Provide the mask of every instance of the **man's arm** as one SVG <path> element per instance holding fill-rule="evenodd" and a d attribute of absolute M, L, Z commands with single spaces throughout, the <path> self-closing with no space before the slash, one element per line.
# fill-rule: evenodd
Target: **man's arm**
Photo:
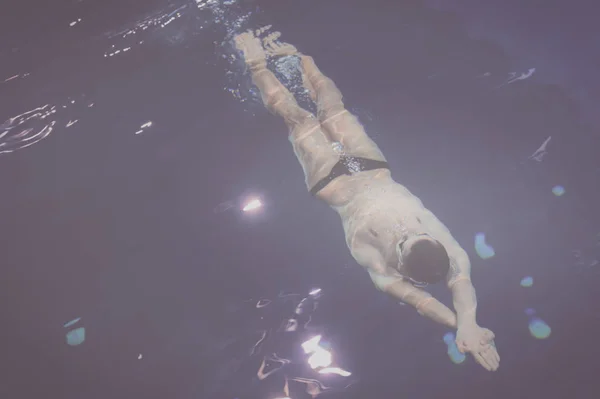
<path fill-rule="evenodd" d="M 434 237 L 443 244 L 450 258 L 450 270 L 447 277 L 447 286 L 451 290 L 453 298 L 453 304 L 456 312 L 458 327 L 470 325 L 476 325 L 476 313 L 477 303 L 475 290 L 470 278 L 470 263 L 468 255 L 460 245 L 454 238 L 444 224 L 428 210 L 425 210 L 423 216 L 423 222 Z"/>
<path fill-rule="evenodd" d="M 400 278 L 388 284 L 380 286 L 376 285 L 379 289 L 396 298 L 400 299 L 404 303 L 412 305 L 416 309 L 418 313 L 429 318 L 434 321 L 454 329 L 457 329 L 457 318 L 453 311 L 433 297 L 427 292 L 414 286 Z M 377 279 L 372 275 L 374 283 Z"/>
<path fill-rule="evenodd" d="M 457 328 L 457 318 L 453 311 L 426 292 L 404 281 L 400 276 L 388 275 L 385 262 L 380 253 L 377 249 L 370 245 L 365 244 L 354 249 L 353 254 L 358 263 L 367 269 L 375 286 L 380 290 L 400 300 L 405 303 L 412 305 L 420 314 L 440 323 L 452 328 Z"/>
<path fill-rule="evenodd" d="M 452 253 L 450 260 L 450 271 L 447 280 L 447 284 L 452 293 L 454 307 L 457 313 L 457 320 L 458 326 L 463 326 L 476 324 L 476 316 L 477 302 L 475 289 L 470 278 L 470 262 L 467 253 L 456 243 L 457 247 L 450 250 Z"/>
<path fill-rule="evenodd" d="M 498 368 L 500 359 L 495 346 L 493 332 L 478 325 L 476 321 L 476 313 L 477 303 L 475 291 L 470 279 L 470 263 L 467 253 L 452 236 L 446 227 L 430 212 L 426 210 L 422 216 L 429 230 L 445 247 L 449 255 L 451 268 L 447 277 L 447 284 L 452 293 L 454 306 L 457 316 L 457 330 L 456 343 L 460 352 L 470 352 L 478 363 L 488 370 L 493 371 Z"/>

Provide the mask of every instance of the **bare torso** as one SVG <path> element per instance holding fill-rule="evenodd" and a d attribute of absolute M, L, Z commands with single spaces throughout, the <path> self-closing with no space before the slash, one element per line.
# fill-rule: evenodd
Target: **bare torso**
<path fill-rule="evenodd" d="M 386 269 L 378 272 L 392 273 L 398 262 L 396 251 L 396 246 L 400 240 L 405 239 L 409 235 L 421 233 L 427 233 L 434 237 L 439 224 L 444 227 L 436 217 L 432 224 L 432 217 L 419 217 L 432 214 L 423 205 L 421 201 L 406 188 L 392 179 L 389 170 L 383 169 L 364 171 L 351 176 L 339 176 L 317 195 L 339 213 L 341 218 L 345 234 L 346 242 L 354 258 L 360 263 L 361 257 L 359 251 L 367 247 L 375 247 L 385 261 Z"/>

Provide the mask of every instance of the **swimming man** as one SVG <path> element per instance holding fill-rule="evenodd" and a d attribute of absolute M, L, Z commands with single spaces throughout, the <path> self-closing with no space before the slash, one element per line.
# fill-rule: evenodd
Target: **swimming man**
<path fill-rule="evenodd" d="M 493 339 L 493 332 L 479 326 L 476 321 L 476 294 L 470 278 L 470 262 L 467 254 L 440 220 L 423 205 L 421 201 L 406 188 L 393 180 L 386 159 L 379 148 L 367 134 L 356 117 L 344 108 L 341 93 L 332 80 L 321 73 L 311 57 L 302 54 L 292 45 L 278 41 L 280 34 L 276 32 L 261 38 L 267 27 L 254 32 L 245 32 L 235 37 L 236 46 L 241 52 L 267 109 L 283 118 L 289 130 L 289 139 L 303 170 L 308 191 L 337 211 L 342 221 L 347 245 L 354 259 L 366 269 L 377 288 L 415 307 L 420 314 L 457 330 L 456 343 L 459 350 L 464 353 L 469 352 L 479 364 L 488 370 L 497 370 L 500 360 Z M 267 67 L 267 57 L 297 55 L 301 61 L 303 84 L 317 106 L 317 116 L 299 106 L 294 97 Z M 424 285 L 437 283 L 445 281 L 452 294 L 455 313 L 422 289 Z"/>

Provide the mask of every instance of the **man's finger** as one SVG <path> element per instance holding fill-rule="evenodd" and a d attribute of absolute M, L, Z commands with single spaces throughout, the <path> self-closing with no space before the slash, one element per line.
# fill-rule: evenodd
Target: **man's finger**
<path fill-rule="evenodd" d="M 498 365 L 495 359 L 494 352 L 492 351 L 487 351 L 487 352 L 483 354 L 483 356 L 486 361 L 488 365 L 490 365 L 491 370 L 494 371 L 498 368 Z"/>
<path fill-rule="evenodd" d="M 497 363 L 499 363 L 500 359 L 497 349 L 493 342 L 492 341 L 492 346 L 488 349 L 490 350 L 494 360 Z"/>
<path fill-rule="evenodd" d="M 491 371 L 491 369 L 490 365 L 488 365 L 486 361 L 480 353 L 473 353 L 473 355 L 476 361 L 485 368 L 489 371 Z"/>
<path fill-rule="evenodd" d="M 492 365 L 494 370 L 496 370 L 499 366 L 499 356 L 495 348 L 491 348 L 491 349 L 487 351 L 485 356 L 488 360 L 488 362 Z"/>
<path fill-rule="evenodd" d="M 499 364 L 500 360 L 500 357 L 497 351 L 495 349 L 494 353 L 495 357 L 497 363 Z"/>

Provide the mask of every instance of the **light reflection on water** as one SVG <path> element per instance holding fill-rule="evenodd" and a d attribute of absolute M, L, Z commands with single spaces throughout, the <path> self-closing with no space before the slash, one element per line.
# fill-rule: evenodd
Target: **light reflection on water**
<path fill-rule="evenodd" d="M 221 30 L 225 39 L 221 42 L 215 42 L 215 52 L 209 61 L 213 63 L 227 51 L 230 51 L 230 41 L 234 34 L 244 28 L 253 12 L 239 5 L 237 1 L 196 0 L 194 5 L 188 4 L 173 6 L 152 13 L 148 16 L 120 29 L 105 32 L 100 47 L 105 49 L 99 54 L 86 54 L 82 57 L 97 57 L 97 67 L 102 68 L 112 65 L 122 57 L 139 57 L 145 50 L 145 45 L 154 44 L 169 46 L 187 46 L 208 29 L 212 31 Z M 68 134 L 67 130 L 77 124 L 85 125 L 87 113 L 85 107 L 93 108 L 94 102 L 90 95 L 73 92 L 68 98 L 48 100 L 47 104 L 33 104 L 14 115 L 4 115 L 0 109 L 0 121 L 5 120 L 0 126 L 0 155 L 27 148 L 55 134 Z M 6 77 L 0 77 L 0 95 L 26 90 L 20 86 L 34 76 L 29 71 L 14 71 Z M 74 37 L 80 34 L 77 29 L 86 24 L 87 19 L 77 18 L 68 24 Z M 139 135 L 148 128 L 147 121 L 140 121 L 141 127 L 130 133 Z M 182 21 L 188 17 L 187 24 Z M 43 74 L 43 70 L 35 74 Z"/>
<path fill-rule="evenodd" d="M 334 352 L 319 345 L 322 336 L 315 334 L 319 327 L 311 328 L 312 315 L 316 312 L 321 289 L 316 288 L 304 297 L 300 294 L 291 294 L 297 304 L 290 315 L 258 332 L 258 339 L 248 346 L 247 354 L 238 360 L 239 364 L 256 359 L 260 360 L 253 371 L 255 376 L 262 382 L 277 384 L 271 376 L 283 375 L 285 383 L 279 390 L 288 397 L 296 390 L 305 392 L 314 397 L 323 392 L 347 387 L 353 382 L 349 380 L 325 380 L 323 376 L 328 375 L 334 378 L 346 378 L 352 376 L 352 372 L 335 363 L 336 357 Z M 196 7 L 186 4 L 174 9 L 163 10 L 128 27 L 105 35 L 103 52 L 96 54 L 100 62 L 119 62 L 120 57 L 131 57 L 144 50 L 144 45 L 159 42 L 169 46 L 183 46 L 206 29 L 217 26 L 223 29 L 223 40 L 216 43 L 214 58 L 221 57 L 227 61 L 229 69 L 224 72 L 229 80 L 225 89 L 241 102 L 255 102 L 260 105 L 260 98 L 247 79 L 240 79 L 240 61 L 235 55 L 230 43 L 233 34 L 247 27 L 252 12 L 236 8 L 236 1 L 196 1 Z M 49 103 L 33 104 L 13 115 L 0 115 L 0 153 L 5 154 L 27 148 L 55 134 L 68 134 L 77 129 L 84 128 L 89 113 L 94 111 L 94 99 L 74 92 L 71 96 Z M 274 69 L 292 89 L 297 91 L 301 89 L 297 67 L 297 57 L 283 57 L 272 64 Z M 271 343 L 291 334 L 297 334 L 292 345 L 303 348 L 306 356 L 298 358 L 276 354 L 266 349 Z M 18 90 L 20 84 L 30 77 L 30 72 L 17 71 L 3 79 L 0 85 L 0 91 Z M 539 340 L 551 337 L 551 327 L 540 318 L 531 318 L 528 328 L 532 336 Z M 475 241 L 476 252 L 484 259 L 494 257 L 494 248 L 485 242 L 485 235 L 480 232 Z M 465 356 L 457 352 L 454 337 L 451 333 L 443 338 L 448 346 L 448 355 L 453 363 L 459 364 L 465 360 Z M 67 331 L 66 340 L 69 346 L 78 346 L 84 343 L 85 331 L 83 327 Z M 598 262 L 596 254 L 589 249 L 583 255 L 579 249 L 575 257 L 587 268 L 597 268 Z M 269 309 L 287 300 L 281 297 L 257 300 L 254 306 L 257 310 Z M 182 23 L 184 17 L 198 11 L 203 12 L 201 22 L 191 27 Z M 218 205 L 213 211 L 218 214 L 237 207 L 236 202 L 229 200 Z M 141 134 L 152 127 L 152 121 L 140 120 L 138 129 L 124 134 Z M 260 200 L 251 200 L 240 209 L 246 212 L 262 207 Z M 506 84 L 529 78 L 533 74 L 534 68 L 527 74 L 515 75 Z M 222 376 L 224 382 L 233 374 L 234 367 L 226 369 Z M 533 280 L 531 276 L 521 281 L 522 286 L 531 288 Z M 75 28 L 87 22 L 79 17 L 69 25 Z M 558 196 L 565 193 L 563 186 L 554 186 L 553 193 Z M 292 365 L 303 365 L 307 367 L 292 370 Z M 76 320 L 65 324 L 66 329 L 80 320 Z M 534 159 L 540 163 L 543 156 L 538 154 Z M 527 309 L 528 315 L 532 315 L 533 310 Z M 138 354 L 139 361 L 144 357 Z M 300 97 L 307 94 L 299 92 Z"/>
<path fill-rule="evenodd" d="M 249 308 L 241 303 L 231 307 L 231 311 L 245 319 L 245 326 L 240 326 L 240 336 L 229 339 L 228 347 L 237 342 L 247 342 L 247 349 L 242 351 L 245 355 L 239 356 L 235 370 L 230 370 L 228 375 L 222 375 L 205 394 L 235 393 L 240 397 L 239 389 L 246 394 L 252 394 L 251 389 L 279 392 L 282 397 L 295 397 L 306 393 L 314 397 L 326 392 L 343 391 L 357 381 L 351 378 L 352 372 L 336 362 L 336 351 L 330 348 L 336 343 L 324 342 L 323 327 L 311 324 L 323 292 L 320 288 L 314 288 L 306 295 L 295 293 L 281 294 L 272 298 L 263 298 L 245 301 Z M 263 326 L 263 330 L 257 330 L 255 334 L 256 340 L 252 342 L 245 340 L 243 331 L 247 328 L 249 316 Z M 253 388 L 248 385 L 252 379 L 260 383 Z M 223 356 L 222 362 L 229 363 L 227 356 Z M 238 373 L 241 369 L 246 371 L 242 374 Z"/>

